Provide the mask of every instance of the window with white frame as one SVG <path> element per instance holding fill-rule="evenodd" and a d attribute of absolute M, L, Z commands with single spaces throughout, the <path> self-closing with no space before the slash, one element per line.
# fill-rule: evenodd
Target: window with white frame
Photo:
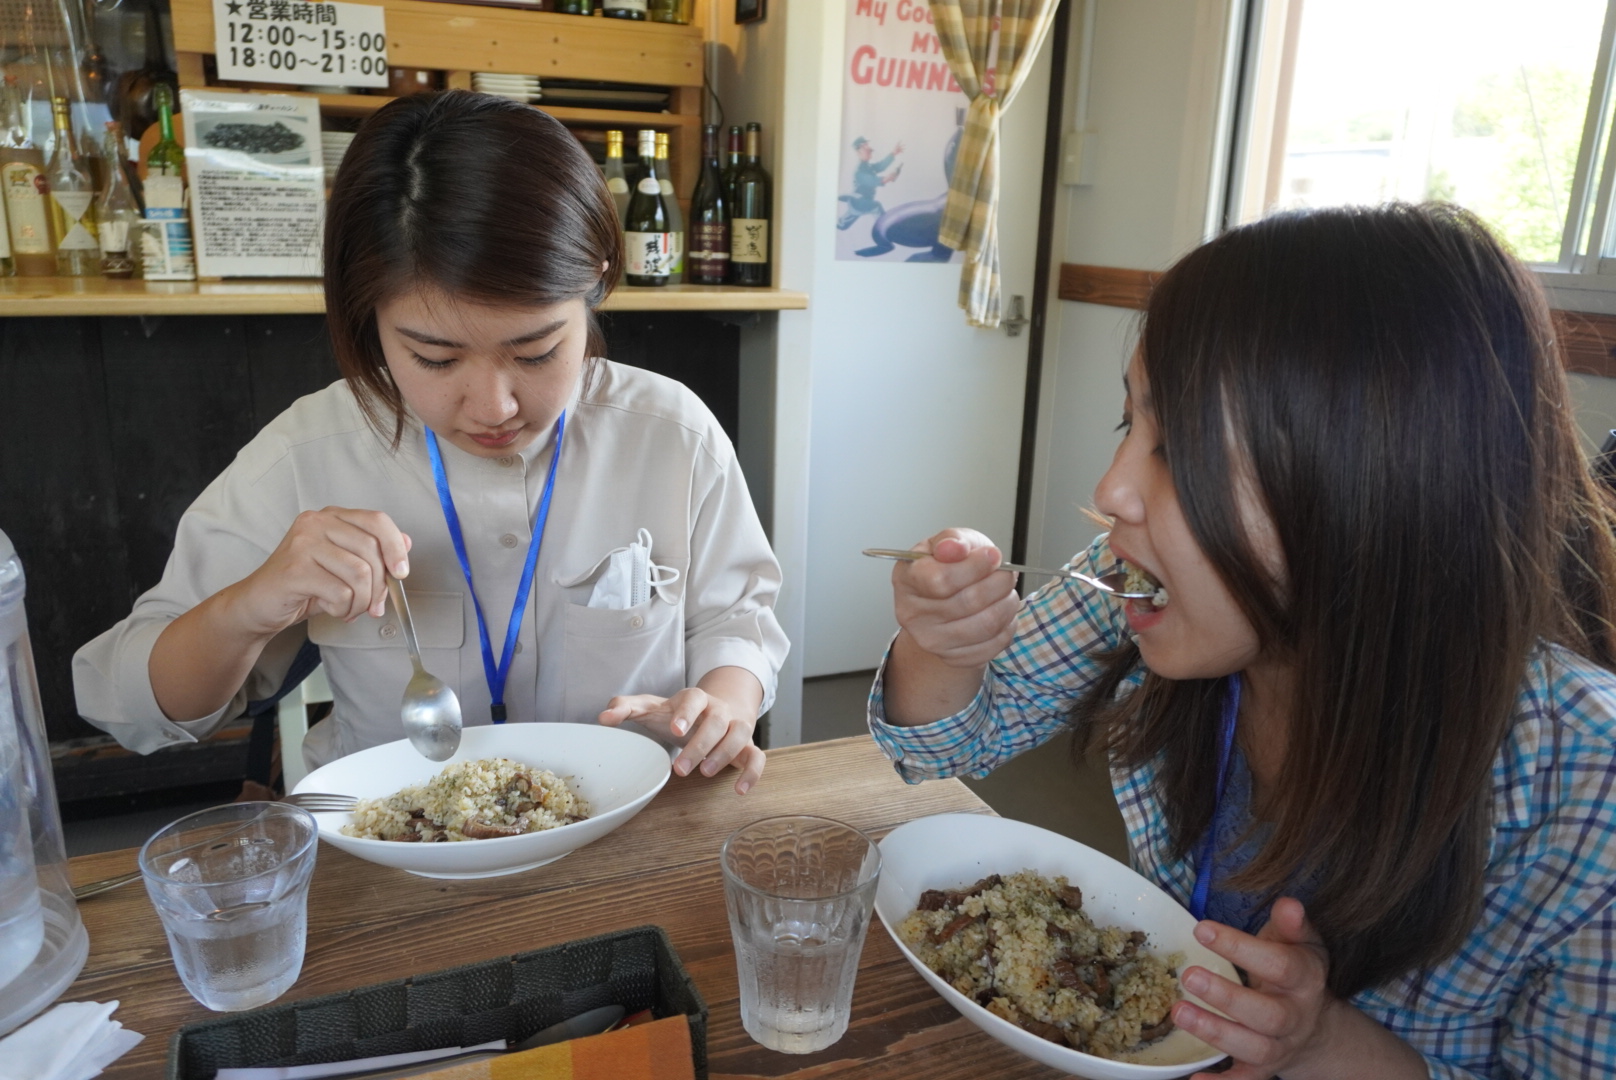
<path fill-rule="evenodd" d="M 1248 0 L 1236 135 L 1226 193 L 1225 223 L 1238 225 L 1276 209 L 1439 199 L 1464 205 L 1488 222 L 1553 285 L 1581 289 L 1616 289 L 1616 230 L 1612 226 L 1612 55 L 1616 34 L 1616 0 Z"/>

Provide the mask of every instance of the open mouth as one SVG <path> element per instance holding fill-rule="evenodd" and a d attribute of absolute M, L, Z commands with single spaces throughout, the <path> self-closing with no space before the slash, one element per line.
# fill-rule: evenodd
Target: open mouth
<path fill-rule="evenodd" d="M 1125 591 L 1129 593 L 1149 593 L 1152 606 L 1159 609 L 1165 607 L 1168 602 L 1168 593 L 1156 578 L 1147 571 L 1125 560 L 1121 560 L 1120 564 L 1125 574 Z"/>

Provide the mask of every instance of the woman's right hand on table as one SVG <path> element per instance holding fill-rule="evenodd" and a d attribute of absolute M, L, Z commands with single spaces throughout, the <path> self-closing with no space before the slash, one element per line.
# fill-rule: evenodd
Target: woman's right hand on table
<path fill-rule="evenodd" d="M 330 506 L 318 511 L 305 511 L 297 517 L 277 547 L 258 569 L 233 587 L 232 609 L 243 631 L 270 636 L 317 613 L 350 621 L 365 613 L 378 617 L 385 613 L 388 573 L 399 578 L 407 577 L 410 540 L 384 512 Z"/>
<path fill-rule="evenodd" d="M 986 535 L 971 529 L 947 528 L 910 549 L 928 552 L 930 558 L 897 563 L 892 573 L 896 619 L 915 646 L 951 667 L 977 669 L 1004 650 L 1013 637 L 1015 617 L 1022 605 L 1014 587 L 1015 574 L 997 569 L 1003 560 L 1001 553 Z"/>

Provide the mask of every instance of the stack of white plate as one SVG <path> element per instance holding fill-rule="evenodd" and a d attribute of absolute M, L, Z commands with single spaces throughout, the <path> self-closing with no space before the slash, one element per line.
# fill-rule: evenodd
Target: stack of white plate
<path fill-rule="evenodd" d="M 321 131 L 321 139 L 325 181 L 328 187 L 333 182 L 344 155 L 355 136 L 352 132 Z"/>
<path fill-rule="evenodd" d="M 472 85 L 474 90 L 523 102 L 536 102 L 540 100 L 541 94 L 539 80 L 537 76 L 478 72 L 472 74 Z"/>

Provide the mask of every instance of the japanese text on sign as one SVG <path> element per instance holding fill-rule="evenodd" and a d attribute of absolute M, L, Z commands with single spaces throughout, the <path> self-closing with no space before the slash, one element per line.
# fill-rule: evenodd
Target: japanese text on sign
<path fill-rule="evenodd" d="M 378 5 L 302 0 L 213 0 L 217 70 L 219 79 L 303 85 L 386 86 L 388 73 L 384 8 Z"/>

